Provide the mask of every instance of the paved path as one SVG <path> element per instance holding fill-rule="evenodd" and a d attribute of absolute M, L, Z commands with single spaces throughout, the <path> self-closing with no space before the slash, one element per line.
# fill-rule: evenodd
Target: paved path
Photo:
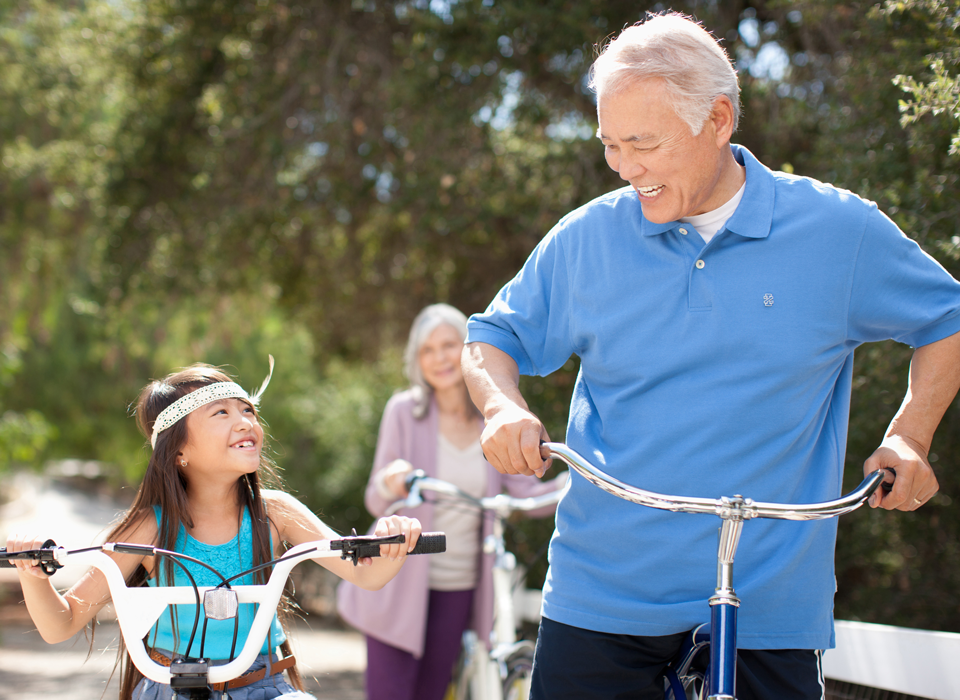
<path fill-rule="evenodd" d="M 95 700 L 102 696 L 107 699 L 118 697 L 116 678 L 108 687 L 106 683 L 115 662 L 118 629 L 115 623 L 105 623 L 98 626 L 94 653 L 87 660 L 88 642 L 82 635 L 61 644 L 46 645 L 29 623 L 8 618 L 0 623 L 0 700 Z M 295 655 L 307 683 L 307 689 L 319 700 L 364 700 L 363 683 L 363 670 L 365 666 L 365 645 L 362 637 L 354 632 L 325 629 L 311 629 L 302 621 L 292 635 Z"/>

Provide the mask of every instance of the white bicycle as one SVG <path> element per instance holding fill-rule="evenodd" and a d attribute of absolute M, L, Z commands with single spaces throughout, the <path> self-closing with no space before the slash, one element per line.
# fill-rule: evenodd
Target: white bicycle
<path fill-rule="evenodd" d="M 451 483 L 428 476 L 421 470 L 415 470 L 406 479 L 408 497 L 391 505 L 386 514 L 390 515 L 402 509 L 417 507 L 429 499 L 433 502 L 452 501 L 465 508 L 473 508 L 494 518 L 492 534 L 483 542 L 484 553 L 495 555 L 493 571 L 494 621 L 489 650 L 473 629 L 464 633 L 462 654 L 453 680 L 452 693 L 453 700 L 525 700 L 529 697 L 534 648 L 533 642 L 517 638 L 518 618 L 514 590 L 524 582 L 519 574 L 515 555 L 506 549 L 504 535 L 505 521 L 512 513 L 535 511 L 558 503 L 566 488 L 533 497 L 517 498 L 504 494 L 479 499 L 464 492 Z"/>
<path fill-rule="evenodd" d="M 380 545 L 403 543 L 403 534 L 383 537 L 350 537 L 302 543 L 290 549 L 277 559 L 227 579 L 218 574 L 222 582 L 216 586 L 197 586 L 182 560 L 188 560 L 212 568 L 186 555 L 145 545 L 109 543 L 83 549 L 67 550 L 48 540 L 41 549 L 7 553 L 5 548 L 0 548 L 0 567 L 13 567 L 13 560 L 38 560 L 44 572 L 50 576 L 66 564 L 97 568 L 103 573 L 107 581 L 123 638 L 133 662 L 144 676 L 156 682 L 170 685 L 176 700 L 209 700 L 214 692 L 213 686 L 236 679 L 247 671 L 260 652 L 281 598 L 287 577 L 296 565 L 308 559 L 335 557 L 357 561 L 364 557 L 380 556 Z M 214 664 L 206 658 L 175 658 L 168 667 L 152 659 L 144 639 L 169 605 L 195 605 L 196 611 L 187 649 L 193 648 L 202 610 L 205 618 L 215 620 L 236 619 L 240 603 L 256 603 L 258 607 L 247 637 L 240 651 L 225 663 Z M 103 552 L 111 552 L 170 557 L 178 563 L 191 581 L 192 586 L 150 587 L 128 587 L 117 564 Z M 412 555 L 445 552 L 445 535 L 441 533 L 422 533 Z M 265 584 L 232 586 L 229 582 L 268 566 L 274 567 Z M 199 648 L 203 649 L 203 635 L 201 631 Z"/>

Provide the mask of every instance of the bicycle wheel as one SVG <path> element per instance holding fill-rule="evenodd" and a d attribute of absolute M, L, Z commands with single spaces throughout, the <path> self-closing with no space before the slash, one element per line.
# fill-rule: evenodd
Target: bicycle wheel
<path fill-rule="evenodd" d="M 530 691 L 531 675 L 533 664 L 533 652 L 528 649 L 523 649 L 509 658 L 507 662 L 507 675 L 503 685 L 503 700 L 528 700 Z"/>

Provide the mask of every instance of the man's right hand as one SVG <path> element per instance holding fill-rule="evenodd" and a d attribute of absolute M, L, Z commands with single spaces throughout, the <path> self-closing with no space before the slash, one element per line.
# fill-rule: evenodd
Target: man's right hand
<path fill-rule="evenodd" d="M 551 461 L 541 459 L 539 448 L 540 440 L 549 441 L 547 433 L 540 420 L 527 409 L 527 405 L 519 390 L 519 374 L 517 364 L 510 355 L 491 345 L 481 342 L 465 344 L 462 359 L 463 376 L 473 401 L 485 417 L 485 427 L 481 437 L 481 444 L 485 457 L 500 473 L 543 476 Z"/>
<path fill-rule="evenodd" d="M 498 410 L 487 421 L 481 437 L 481 444 L 485 458 L 501 473 L 542 476 L 550 466 L 550 460 L 543 461 L 540 455 L 540 441 L 549 441 L 549 437 L 541 421 L 531 412 L 511 403 Z"/>

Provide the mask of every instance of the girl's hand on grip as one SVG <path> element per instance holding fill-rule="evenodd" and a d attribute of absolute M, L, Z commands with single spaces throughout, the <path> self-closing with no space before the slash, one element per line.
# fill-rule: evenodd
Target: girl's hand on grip
<path fill-rule="evenodd" d="M 383 536 L 401 534 L 405 535 L 405 542 L 401 544 L 381 545 L 380 550 L 381 557 L 392 561 L 403 560 L 409 552 L 413 550 L 421 533 L 421 524 L 417 519 L 404 516 L 395 515 L 379 519 L 374 535 Z"/>
<path fill-rule="evenodd" d="M 15 533 L 7 537 L 6 548 L 7 552 L 17 552 L 27 550 L 32 550 L 41 549 L 43 545 L 49 538 Z M 38 560 L 15 560 L 11 563 L 18 569 L 18 574 L 31 576 L 45 580 L 49 578 L 40 567 Z"/>

